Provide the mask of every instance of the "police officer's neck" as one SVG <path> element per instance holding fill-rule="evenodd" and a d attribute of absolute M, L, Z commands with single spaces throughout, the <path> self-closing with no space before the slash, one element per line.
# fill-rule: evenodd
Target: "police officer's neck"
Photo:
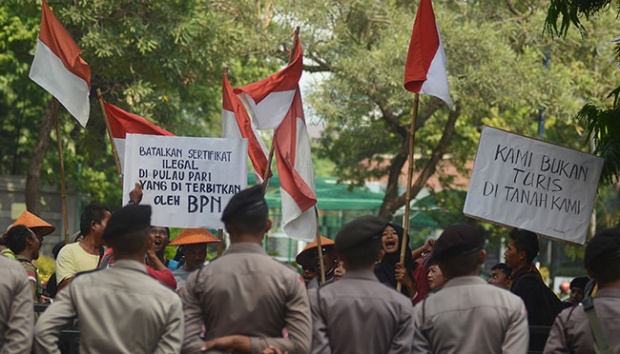
<path fill-rule="evenodd" d="M 596 280 L 599 287 L 599 289 L 607 288 L 620 289 L 620 279 L 615 280 L 604 283 L 600 282 L 600 280 L 596 279 L 596 276 L 595 279 Z"/>
<path fill-rule="evenodd" d="M 114 257 L 115 261 L 124 260 L 129 260 L 144 264 L 144 254 L 146 254 L 141 252 L 139 253 L 127 253 L 117 252 L 115 248 L 114 251 Z"/>
<path fill-rule="evenodd" d="M 253 243 L 258 244 L 262 246 L 263 239 L 264 235 L 263 234 L 247 233 L 231 233 L 230 236 L 230 240 L 232 244 L 241 243 Z"/>

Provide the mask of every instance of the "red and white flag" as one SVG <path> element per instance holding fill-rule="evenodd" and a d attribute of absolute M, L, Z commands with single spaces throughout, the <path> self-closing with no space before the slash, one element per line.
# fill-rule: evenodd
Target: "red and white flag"
<path fill-rule="evenodd" d="M 293 60 L 282 70 L 260 81 L 235 89 L 234 92 L 242 99 L 251 115 L 254 122 L 258 130 L 267 130 L 277 128 L 288 113 L 290 107 L 295 93 L 298 89 L 298 83 L 301 77 L 303 69 L 303 55 L 300 45 L 296 45 Z M 295 43 L 299 43 L 298 38 Z"/>
<path fill-rule="evenodd" d="M 407 90 L 413 92 L 435 96 L 439 98 L 452 108 L 452 103 L 450 95 L 446 70 L 446 59 L 438 28 L 436 23 L 431 0 L 421 0 L 418 9 L 415 20 L 411 39 L 405 68 L 404 85 Z"/>
<path fill-rule="evenodd" d="M 317 223 L 315 211 L 316 200 L 316 191 L 310 145 L 310 141 L 306 126 L 300 91 L 298 84 L 303 69 L 301 44 L 296 33 L 293 60 L 286 68 L 264 80 L 236 89 L 235 93 L 242 93 L 246 101 L 252 103 L 247 106 L 259 128 L 272 126 L 276 127 L 273 140 L 281 188 L 282 218 L 283 230 L 291 238 L 310 242 L 316 238 Z"/>
<path fill-rule="evenodd" d="M 226 138 L 244 138 L 248 139 L 248 154 L 257 175 L 262 180 L 265 174 L 268 158 L 268 151 L 264 143 L 256 131 L 248 114 L 239 97 L 234 94 L 233 89 L 228 80 L 227 76 L 224 75 L 223 80 L 222 123 L 222 136 Z"/>
<path fill-rule="evenodd" d="M 91 71 L 89 66 L 80 56 L 82 52 L 49 8 L 45 0 L 42 0 L 42 19 L 34 57 L 29 74 L 31 79 L 55 97 L 84 128 L 89 118 L 90 108 L 89 100 Z"/>
<path fill-rule="evenodd" d="M 121 170 L 124 171 L 124 158 L 126 134 L 130 133 L 133 134 L 160 135 L 169 136 L 173 136 L 175 135 L 151 123 L 144 118 L 134 114 L 125 111 L 118 107 L 103 101 L 105 112 L 109 121 L 112 134 L 121 165 Z"/>

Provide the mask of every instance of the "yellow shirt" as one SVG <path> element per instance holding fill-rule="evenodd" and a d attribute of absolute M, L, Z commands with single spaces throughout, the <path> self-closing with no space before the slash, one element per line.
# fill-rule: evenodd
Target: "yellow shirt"
<path fill-rule="evenodd" d="M 78 241 L 64 246 L 59 253 L 56 262 L 56 270 L 57 282 L 59 285 L 61 281 L 68 278 L 73 277 L 80 272 L 93 270 L 97 268 L 99 259 L 99 255 L 94 255 L 87 253 L 80 245 Z"/>

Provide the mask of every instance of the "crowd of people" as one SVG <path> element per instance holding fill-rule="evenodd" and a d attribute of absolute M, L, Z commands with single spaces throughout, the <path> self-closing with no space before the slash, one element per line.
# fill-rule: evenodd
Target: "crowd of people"
<path fill-rule="evenodd" d="M 170 230 L 151 219 L 151 206 L 140 205 L 141 193 L 131 195 L 132 203 L 111 214 L 107 208 L 95 204 L 85 207 L 80 220 L 80 241 L 55 245 L 56 273 L 43 290 L 35 265 L 45 236 L 55 231 L 53 226 L 27 211 L 11 225 L 1 240 L 5 247 L 0 258 L 0 353 L 61 353 L 61 333 L 67 326 L 80 329 L 80 351 L 84 353 L 372 353 L 526 353 L 531 350 L 547 353 L 620 353 L 620 338 L 614 335 L 620 328 L 620 229 L 606 229 L 596 234 L 586 246 L 584 264 L 588 277 L 578 277 L 570 284 L 571 296 L 564 303 L 548 288 L 533 262 L 539 253 L 538 235 L 522 229 L 510 229 L 504 262 L 493 266 L 487 280 L 480 276 L 486 257 L 484 231 L 472 225 L 455 225 L 445 228 L 441 236 L 412 251 L 403 228 L 379 217 L 363 216 L 344 225 L 333 240 L 323 237 L 307 245 L 295 258 L 303 273 L 270 257 L 262 248 L 263 237 L 272 227 L 261 186 L 253 186 L 234 195 L 221 215 L 231 244 L 224 254 L 205 263 L 207 244 L 221 242 L 206 229 L 185 229 L 170 243 Z M 178 246 L 183 257 L 165 258 L 165 247 Z M 33 303 L 50 304 L 36 317 Z"/>

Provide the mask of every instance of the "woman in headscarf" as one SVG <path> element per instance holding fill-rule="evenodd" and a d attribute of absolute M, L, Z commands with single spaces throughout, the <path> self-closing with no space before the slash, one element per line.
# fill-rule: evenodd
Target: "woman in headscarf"
<path fill-rule="evenodd" d="M 409 240 L 407 235 L 404 264 L 399 263 L 400 257 L 402 241 L 404 234 L 404 229 L 400 226 L 390 222 L 383 232 L 382 237 L 382 248 L 384 252 L 383 258 L 375 266 L 375 274 L 381 282 L 395 289 L 399 280 L 402 285 L 401 292 L 413 300 L 415 298 L 416 292 L 413 277 L 413 272 L 417 265 L 412 256 L 412 252 L 409 246 Z"/>

